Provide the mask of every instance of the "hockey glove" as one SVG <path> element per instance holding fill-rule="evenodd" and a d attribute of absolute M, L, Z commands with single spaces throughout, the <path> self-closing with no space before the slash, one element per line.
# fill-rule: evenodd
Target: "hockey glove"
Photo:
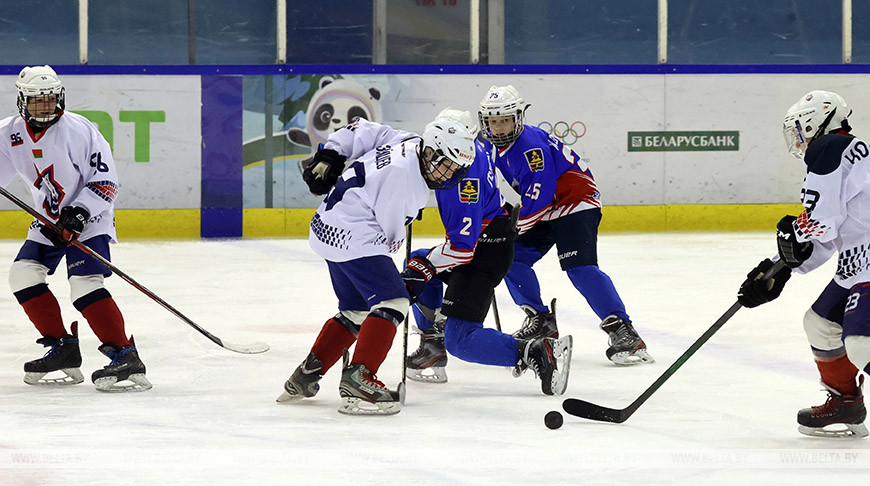
<path fill-rule="evenodd" d="M 411 304 L 415 304 L 423 292 L 427 283 L 435 276 L 435 268 L 427 258 L 423 257 L 417 257 L 410 260 L 401 275 L 409 295 Z"/>
<path fill-rule="evenodd" d="M 49 227 L 44 225 L 40 228 L 40 232 L 57 247 L 66 247 L 70 245 L 72 241 L 80 235 L 84 228 L 90 216 L 88 211 L 83 208 L 74 206 L 67 206 L 62 208 L 60 214 L 57 225 L 60 233 Z"/>
<path fill-rule="evenodd" d="M 781 258 L 789 267 L 794 268 L 799 266 L 810 257 L 813 251 L 813 246 L 812 242 L 798 243 L 794 228 L 794 223 L 798 218 L 789 215 L 782 218 L 777 225 L 777 240 L 778 252 Z"/>
<path fill-rule="evenodd" d="M 779 297 L 786 283 L 791 275 L 791 268 L 787 266 L 783 266 L 781 270 L 774 274 L 767 280 L 762 279 L 763 275 L 775 264 L 769 259 L 765 259 L 756 267 L 748 273 L 747 278 L 739 288 L 737 299 L 740 304 L 748 308 L 753 308 L 765 303 L 769 302 Z"/>
<path fill-rule="evenodd" d="M 303 179 L 309 188 L 310 192 L 315 195 L 325 195 L 336 183 L 343 171 L 345 163 L 347 159 L 333 150 L 323 148 L 323 144 L 320 144 L 312 162 L 303 170 Z"/>

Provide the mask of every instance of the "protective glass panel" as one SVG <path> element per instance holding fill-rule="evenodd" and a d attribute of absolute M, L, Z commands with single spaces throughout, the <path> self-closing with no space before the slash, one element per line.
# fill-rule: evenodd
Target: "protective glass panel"
<path fill-rule="evenodd" d="M 634 2 L 599 0 L 555 0 L 543 2 L 533 0 L 505 1 L 505 25 L 504 34 L 505 63 L 510 64 L 655 64 L 657 60 L 657 1 Z"/>
<path fill-rule="evenodd" d="M 337 0 L 322 0 L 314 2 L 303 0 L 287 0 L 287 63 L 322 64 L 330 63 L 345 64 L 372 64 L 372 46 L 373 32 L 372 1 L 352 2 Z"/>
<path fill-rule="evenodd" d="M 712 2 L 701 0 L 670 0 L 668 27 L 668 62 L 674 64 L 804 64 L 841 62 L 841 24 L 842 2 L 827 2 L 823 5 L 814 0 L 772 0 L 761 2 L 750 0 L 733 0 L 726 2 Z"/>
<path fill-rule="evenodd" d="M 470 0 L 402 0 L 389 2 L 387 12 L 387 64 L 468 64 L 470 60 Z M 481 19 L 486 19 L 485 10 L 481 14 Z M 484 10 L 486 1 L 481 1 L 481 6 Z M 485 39 L 485 33 L 481 33 L 481 40 Z"/>
<path fill-rule="evenodd" d="M 24 65 L 45 64 L 78 64 L 78 2 L 72 1 L 42 0 L 32 0 L 27 2 L 7 2 L 0 15 L 0 47 L 0 64 Z"/>

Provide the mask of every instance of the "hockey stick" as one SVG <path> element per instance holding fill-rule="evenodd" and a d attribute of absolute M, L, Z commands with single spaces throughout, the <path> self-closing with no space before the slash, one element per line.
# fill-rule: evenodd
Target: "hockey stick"
<path fill-rule="evenodd" d="M 496 329 L 500 332 L 502 331 L 498 309 L 496 299 L 495 292 L 493 288 L 492 304 L 491 305 L 495 322 Z"/>
<path fill-rule="evenodd" d="M 743 306 L 739 302 L 735 302 L 703 335 L 699 338 L 648 388 L 633 402 L 628 406 L 622 409 L 616 409 L 599 406 L 583 400 L 569 398 L 563 401 L 563 409 L 568 413 L 579 417 L 593 420 L 617 423 L 623 423 L 660 387 Z M 783 261 L 779 259 L 762 277 L 765 281 L 785 266 Z"/>
<path fill-rule="evenodd" d="M 406 381 L 408 345 L 409 321 L 411 314 L 410 306 L 405 316 L 404 322 L 403 343 L 402 370 L 401 380 L 403 385 Z M 411 258 L 411 253 L 412 227 L 413 221 L 406 226 L 406 255 L 405 263 L 409 262 Z"/>
<path fill-rule="evenodd" d="M 226 342 L 198 325 L 155 294 L 129 276 L 99 254 L 77 239 L 73 239 L 71 244 L 97 260 L 127 282 L 212 341 L 223 348 L 242 354 L 255 354 L 264 352 L 269 350 L 269 345 L 259 342 L 247 345 L 239 345 Z M 16 205 L 53 230 L 60 233 L 60 228 L 54 223 L 9 192 L 4 188 L 0 186 L 0 193 Z"/>

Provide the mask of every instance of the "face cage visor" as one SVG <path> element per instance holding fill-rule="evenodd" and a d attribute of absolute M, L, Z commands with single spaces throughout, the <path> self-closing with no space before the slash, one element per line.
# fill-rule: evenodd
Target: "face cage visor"
<path fill-rule="evenodd" d="M 511 114 L 510 115 L 498 114 L 485 114 L 481 113 L 479 117 L 481 128 L 486 138 L 492 142 L 498 148 L 504 147 L 516 141 L 522 131 L 523 121 L 523 112 Z M 498 136 L 493 134 L 490 123 L 490 118 L 511 116 L 514 124 L 513 130 L 509 133 Z"/>
<path fill-rule="evenodd" d="M 54 123 L 65 108 L 64 89 L 60 88 L 59 92 L 46 92 L 38 94 L 27 95 L 19 91 L 17 102 L 20 115 L 24 118 L 27 123 L 34 127 L 41 128 L 46 128 Z M 53 113 L 42 116 L 29 112 L 28 103 L 35 100 L 36 103 L 52 102 L 46 100 L 47 97 L 54 97 L 55 107 Z"/>
<path fill-rule="evenodd" d="M 795 120 L 793 125 L 784 124 L 783 130 L 783 134 L 787 149 L 791 155 L 800 160 L 804 159 L 807 142 L 803 135 L 803 131 L 799 120 Z"/>
<path fill-rule="evenodd" d="M 429 161 L 424 163 L 425 168 L 424 177 L 429 188 L 436 190 L 442 190 L 454 188 L 468 172 L 469 167 L 464 167 L 444 156 L 440 150 L 435 151 L 430 147 L 424 147 L 424 158 L 428 155 L 431 156 Z"/>

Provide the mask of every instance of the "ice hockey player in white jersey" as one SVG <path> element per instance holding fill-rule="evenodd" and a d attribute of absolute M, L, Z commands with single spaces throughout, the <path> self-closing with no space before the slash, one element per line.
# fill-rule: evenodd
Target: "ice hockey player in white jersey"
<path fill-rule="evenodd" d="M 400 412 L 404 399 L 403 386 L 396 391 L 387 388 L 376 375 L 391 346 L 397 328 L 408 313 L 410 296 L 418 293 L 435 274 L 434 267 L 423 265 L 414 268 L 403 279 L 389 255 L 401 249 L 405 236 L 405 226 L 413 220 L 427 203 L 431 189 L 440 190 L 454 187 L 470 167 L 475 155 L 473 137 L 462 124 L 446 121 L 434 121 L 427 125 L 421 138 L 409 132 L 387 140 L 370 151 L 348 149 L 350 163 L 320 205 L 311 221 L 309 242 L 313 250 L 326 261 L 334 291 L 338 299 L 338 314 L 326 321 L 309 354 L 286 382 L 278 401 L 289 401 L 314 396 L 319 389 L 319 379 L 345 354 L 339 390 L 342 401 L 338 412 L 349 414 L 394 414 Z M 354 132 L 361 126 L 372 128 L 371 122 L 359 120 L 331 135 L 326 145 L 354 139 Z M 360 140 L 360 146 L 373 146 L 370 140 Z M 356 342 L 352 357 L 346 351 Z M 377 138 L 379 130 L 365 130 Z"/>
<path fill-rule="evenodd" d="M 141 391 L 151 388 L 132 338 L 126 335 L 123 316 L 103 282 L 112 272 L 94 258 L 70 243 L 77 239 L 105 258 L 110 260 L 109 243 L 115 242 L 114 203 L 118 187 L 117 173 L 109 145 L 94 125 L 82 116 L 65 111 L 65 90 L 56 72 L 49 65 L 22 68 L 16 83 L 19 114 L 0 120 L 0 186 L 7 187 L 18 173 L 30 189 L 35 209 L 61 229 L 61 234 L 37 221 L 31 223 L 26 239 L 9 271 L 9 283 L 13 294 L 42 337 L 36 341 L 49 349 L 44 357 L 24 363 L 25 382 L 32 385 L 70 385 L 84 381 L 80 368 L 82 362 L 76 321 L 66 329 L 58 302 L 47 284 L 47 276 L 53 274 L 64 257 L 73 306 L 82 314 L 101 343 L 98 349 L 112 361 L 92 374 L 92 380 L 99 391 Z"/>
<path fill-rule="evenodd" d="M 863 400 L 863 378 L 859 370 L 870 371 L 870 252 L 870 149 L 866 142 L 852 135 L 848 121 L 851 111 L 840 95 L 826 91 L 813 91 L 806 94 L 787 111 L 783 124 L 784 135 L 789 152 L 806 164 L 806 175 L 801 192 L 804 211 L 798 216 L 784 216 L 777 225 L 778 256 L 763 261 L 749 273 L 738 293 L 738 302 L 747 307 L 754 307 L 777 298 L 792 272 L 806 273 L 817 268 L 837 254 L 837 268 L 833 279 L 816 299 L 804 316 L 803 325 L 828 398 L 824 404 L 800 410 L 797 416 L 800 432 L 808 435 L 830 437 L 863 437 L 869 435 L 865 424 L 866 410 Z M 759 278 L 772 268 L 776 259 L 782 259 L 786 265 L 767 280 Z"/>

